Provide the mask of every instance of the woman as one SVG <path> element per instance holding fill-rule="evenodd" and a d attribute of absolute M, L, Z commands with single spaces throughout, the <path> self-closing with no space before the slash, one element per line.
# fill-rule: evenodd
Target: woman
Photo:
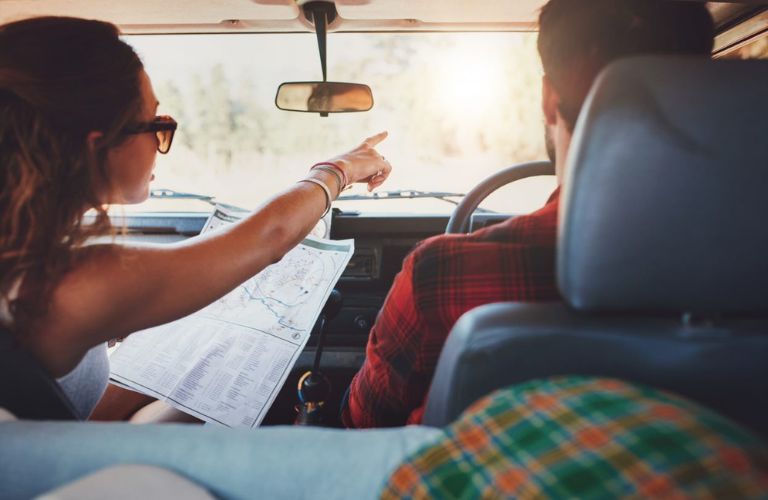
<path fill-rule="evenodd" d="M 105 205 L 116 203 L 138 203 L 147 199 L 156 155 L 168 152 L 176 125 L 172 118 L 156 116 L 158 104 L 149 78 L 135 52 L 119 38 L 117 27 L 103 22 L 69 18 L 46 17 L 0 25 L 0 234 L 0 320 L 52 375 L 56 376 L 83 418 L 88 415 L 106 387 L 108 374 L 105 341 L 182 317 L 215 300 L 278 259 L 306 235 L 348 182 L 366 182 L 372 190 L 388 177 L 391 167 L 374 147 L 387 136 L 385 132 L 369 138 L 357 148 L 309 171 L 308 176 L 267 202 L 247 218 L 224 230 L 175 245 L 153 246 L 110 244 L 86 244 L 89 238 L 111 232 Z M 87 210 L 96 210 L 95 223 L 86 225 L 82 219 Z"/>

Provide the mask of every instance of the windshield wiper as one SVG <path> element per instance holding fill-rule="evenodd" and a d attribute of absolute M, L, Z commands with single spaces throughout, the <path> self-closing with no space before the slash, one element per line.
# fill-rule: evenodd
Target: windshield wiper
<path fill-rule="evenodd" d="M 150 191 L 150 198 L 155 199 L 186 199 L 199 200 L 214 206 L 220 206 L 228 210 L 243 212 L 249 212 L 249 210 L 236 206 L 217 201 L 215 197 L 210 195 L 205 195 L 193 193 L 180 192 L 170 189 L 154 189 Z"/>
<path fill-rule="evenodd" d="M 424 199 L 428 198 L 441 200 L 457 206 L 459 202 L 450 198 L 462 198 L 466 194 L 460 193 L 429 191 L 409 190 L 391 190 L 359 195 L 344 195 L 338 198 L 339 201 L 379 200 L 384 199 Z M 170 189 L 161 189 L 150 190 L 150 197 L 154 199 L 187 199 L 200 200 L 213 206 L 217 205 L 229 210 L 244 212 L 249 212 L 249 210 L 236 206 L 220 202 L 213 196 L 194 193 L 181 192 Z M 481 213 L 495 213 L 494 211 L 478 207 L 476 210 Z"/>
<path fill-rule="evenodd" d="M 460 193 L 429 191 L 409 190 L 394 190 L 388 191 L 375 192 L 370 194 L 356 195 L 343 195 L 338 198 L 339 201 L 368 200 L 393 199 L 410 199 L 427 198 L 438 199 L 458 206 L 459 202 L 450 198 L 462 198 L 466 194 Z M 494 211 L 482 208 L 477 208 L 477 211 L 484 213 L 495 213 Z"/>

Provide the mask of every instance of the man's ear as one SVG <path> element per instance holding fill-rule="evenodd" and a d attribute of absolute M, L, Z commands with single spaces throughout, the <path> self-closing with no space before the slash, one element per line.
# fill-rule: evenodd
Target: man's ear
<path fill-rule="evenodd" d="M 95 158 L 96 152 L 99 146 L 99 144 L 103 138 L 104 134 L 99 131 L 90 131 L 87 136 L 86 139 L 88 151 L 92 158 Z"/>
<path fill-rule="evenodd" d="M 548 77 L 545 74 L 542 79 L 542 109 L 545 119 L 546 125 L 553 126 L 557 124 L 558 112 L 558 107 L 560 98 Z"/>

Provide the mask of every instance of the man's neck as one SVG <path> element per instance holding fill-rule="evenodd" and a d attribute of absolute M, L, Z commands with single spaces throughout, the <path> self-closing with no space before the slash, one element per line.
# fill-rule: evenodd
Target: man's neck
<path fill-rule="evenodd" d="M 555 167 L 558 185 L 561 186 L 563 182 L 565 174 L 567 156 L 570 148 L 571 138 L 571 133 L 568 129 L 562 118 L 558 117 L 558 122 L 554 132 L 554 139 L 556 155 Z"/>

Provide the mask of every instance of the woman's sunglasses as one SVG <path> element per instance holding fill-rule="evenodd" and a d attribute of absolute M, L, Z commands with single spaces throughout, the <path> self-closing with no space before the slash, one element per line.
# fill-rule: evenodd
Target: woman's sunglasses
<path fill-rule="evenodd" d="M 169 116 L 158 116 L 150 122 L 140 123 L 124 129 L 123 133 L 132 135 L 151 132 L 156 134 L 158 141 L 158 152 L 165 155 L 170 149 L 175 132 L 177 128 L 177 122 Z"/>

